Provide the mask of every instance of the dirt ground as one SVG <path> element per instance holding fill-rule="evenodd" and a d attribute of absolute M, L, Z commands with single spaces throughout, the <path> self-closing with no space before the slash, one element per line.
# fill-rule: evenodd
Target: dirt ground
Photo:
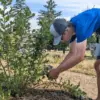
<path fill-rule="evenodd" d="M 31 94 L 27 94 L 27 95 L 21 98 L 13 99 L 11 100 L 75 100 L 70 97 L 65 93 L 57 91 L 53 90 L 55 91 L 48 91 L 44 90 L 46 91 L 40 90 L 32 90 L 36 93 Z"/>
<path fill-rule="evenodd" d="M 70 83 L 77 84 L 80 82 L 80 85 L 81 89 L 87 93 L 88 97 L 90 97 L 94 99 L 97 97 L 97 81 L 95 76 L 89 76 L 84 74 L 71 72 L 65 71 L 67 72 L 62 73 L 59 77 L 59 79 L 62 78 L 64 80 L 68 80 L 68 79 L 72 82 Z"/>
<path fill-rule="evenodd" d="M 30 91 L 29 89 L 26 95 L 20 98 L 14 98 L 10 100 L 78 100 L 76 99 L 72 99 L 69 94 L 63 91 L 61 91 L 59 86 L 53 83 L 46 82 L 46 79 L 44 83 L 45 84 L 41 84 L 34 86 L 35 85 L 31 86 L 31 87 Z M 81 89 L 85 91 L 89 97 L 90 97 L 94 99 L 95 99 L 97 95 L 97 88 L 96 81 L 96 77 L 92 76 L 85 75 L 80 73 L 76 73 L 67 71 L 65 72 L 63 72 L 56 81 L 57 81 L 58 84 L 60 80 L 62 77 L 62 81 L 66 81 L 66 80 L 70 79 L 71 83 L 75 84 L 77 85 L 80 81 L 80 85 Z"/>

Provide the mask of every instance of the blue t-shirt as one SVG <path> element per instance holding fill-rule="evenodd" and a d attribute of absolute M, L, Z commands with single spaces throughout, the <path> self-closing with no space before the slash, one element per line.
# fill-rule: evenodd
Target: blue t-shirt
<path fill-rule="evenodd" d="M 78 43 L 83 41 L 90 37 L 94 31 L 95 32 L 99 27 L 100 29 L 100 9 L 98 8 L 94 8 L 87 10 L 83 12 L 72 18 L 71 19 L 70 21 L 72 22 L 75 28 L 76 38 Z"/>

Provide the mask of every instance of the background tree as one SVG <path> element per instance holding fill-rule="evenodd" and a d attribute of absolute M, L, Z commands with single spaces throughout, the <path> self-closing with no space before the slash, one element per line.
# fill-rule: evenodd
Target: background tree
<path fill-rule="evenodd" d="M 96 43 L 96 35 L 94 34 L 89 38 L 87 40 L 88 44 L 91 43 Z"/>
<path fill-rule="evenodd" d="M 52 42 L 53 38 L 50 34 L 50 25 L 53 21 L 53 20 L 61 15 L 61 11 L 57 12 L 55 9 L 57 5 L 58 4 L 54 4 L 56 3 L 52 0 L 48 0 L 46 3 L 46 5 L 44 5 L 45 9 L 46 10 L 40 10 L 38 18 L 39 21 L 38 24 L 41 28 L 40 29 L 41 33 L 44 35 L 45 39 L 44 41 L 46 41 L 47 47 L 45 48 L 49 49 L 53 48 Z"/>

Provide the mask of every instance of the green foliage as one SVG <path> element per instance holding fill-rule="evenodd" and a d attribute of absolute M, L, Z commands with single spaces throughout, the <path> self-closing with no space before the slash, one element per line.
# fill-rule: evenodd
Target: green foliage
<path fill-rule="evenodd" d="M 45 55 L 44 56 L 45 49 L 44 51 L 45 46 L 44 38 L 38 30 L 36 31 L 31 31 L 30 26 L 29 20 L 36 15 L 30 11 L 29 7 L 25 4 L 25 0 L 16 0 L 16 4 L 13 6 L 11 6 L 12 1 L 10 0 L 1 0 L 0 3 L 2 4 L 3 8 L 2 10 L 0 7 L 0 16 L 3 16 L 1 17 L 0 18 L 0 45 L 0 55 L 1 53 L 0 60 L 0 65 L 2 69 L 2 77 L 0 77 L 0 83 L 5 85 L 5 86 L 7 89 L 7 91 L 11 91 L 11 94 L 14 96 L 16 94 L 21 95 L 27 86 L 28 85 L 39 80 L 40 78 L 42 66 L 43 65 L 45 61 L 44 59 Z M 6 64 L 7 65 L 2 64 L 2 60 L 5 60 Z M 10 6 L 10 10 L 8 10 L 9 8 Z M 13 92 L 14 94 L 12 94 Z"/>
<path fill-rule="evenodd" d="M 71 94 L 73 96 L 78 98 L 81 97 L 85 97 L 86 95 L 86 93 L 80 89 L 80 82 L 78 85 L 74 85 L 70 83 L 70 80 L 67 81 L 69 82 L 63 82 L 62 86 L 63 86 L 65 90 Z"/>
<path fill-rule="evenodd" d="M 10 91 L 4 91 L 0 85 L 0 100 L 9 100 L 10 98 Z"/>
<path fill-rule="evenodd" d="M 89 38 L 87 40 L 88 45 L 90 43 L 95 43 L 96 41 L 96 35 L 94 34 Z"/>
<path fill-rule="evenodd" d="M 82 90 L 81 91 L 80 84 L 80 83 L 76 85 L 73 84 L 69 81 L 71 80 L 62 81 L 62 79 L 61 77 L 59 84 L 58 81 L 57 83 L 55 79 L 51 79 L 49 76 L 48 78 L 52 85 L 53 83 L 53 86 L 58 87 L 56 86 L 60 87 L 60 89 L 66 92 L 73 98 L 76 100 L 89 100 L 86 98 L 88 98 L 87 94 Z M 49 84 L 48 83 L 46 87 L 49 87 L 51 85 Z"/>
<path fill-rule="evenodd" d="M 64 55 L 65 53 L 65 52 L 68 46 L 68 42 L 64 43 L 59 43 L 59 45 L 57 45 L 52 49 L 59 50 L 61 51 L 62 49 Z"/>

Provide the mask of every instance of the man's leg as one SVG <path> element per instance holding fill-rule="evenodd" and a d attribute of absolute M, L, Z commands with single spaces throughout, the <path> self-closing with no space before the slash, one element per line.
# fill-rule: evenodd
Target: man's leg
<path fill-rule="evenodd" d="M 96 71 L 97 77 L 97 83 L 98 91 L 98 95 L 96 100 L 100 100 L 100 43 L 98 43 L 97 42 L 96 47 L 95 55 L 97 59 L 94 65 Z"/>
<path fill-rule="evenodd" d="M 97 81 L 98 91 L 98 95 L 96 100 L 100 100 L 100 59 L 98 59 L 95 63 L 95 65 L 94 65 L 97 75 Z"/>

